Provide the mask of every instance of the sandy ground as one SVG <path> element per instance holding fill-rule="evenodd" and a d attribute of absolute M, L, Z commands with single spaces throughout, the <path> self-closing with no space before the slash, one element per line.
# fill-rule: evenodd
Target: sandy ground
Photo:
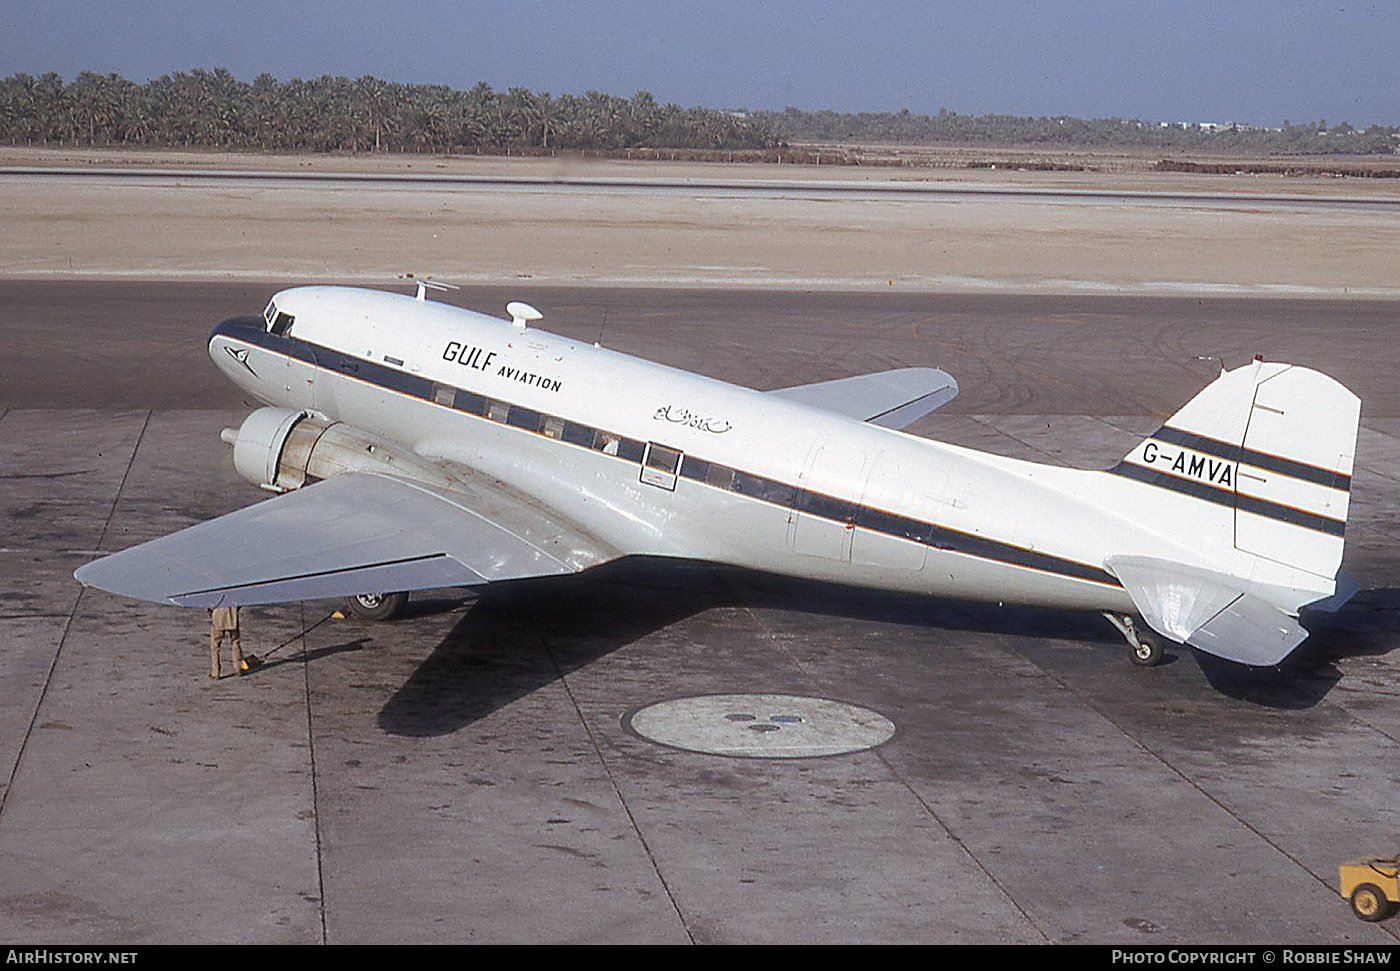
<path fill-rule="evenodd" d="M 0 168 L 122 168 L 203 171 L 391 174 L 418 175 L 645 178 L 740 180 L 793 179 L 852 182 L 887 181 L 963 184 L 969 183 L 1049 188 L 1331 196 L 1400 197 L 1400 179 L 1303 177 L 1243 173 L 1229 176 L 1155 172 L 1152 167 L 1167 155 L 1146 149 L 1099 150 L 978 147 L 834 146 L 834 151 L 857 150 L 866 155 L 899 160 L 900 166 L 809 165 L 632 160 L 563 155 L 549 158 L 418 154 L 273 154 L 185 150 L 53 148 L 0 145 Z M 1397 156 L 1323 156 L 1226 158 L 1212 155 L 1169 156 L 1198 162 L 1338 167 L 1357 171 L 1400 168 Z M 1084 167 L 1085 171 L 1038 171 L 1033 166 L 1044 162 Z"/>
<path fill-rule="evenodd" d="M 0 276 L 329 279 L 382 282 L 409 271 L 464 282 L 530 281 L 565 284 L 1060 292 L 1223 293 L 1394 297 L 1400 294 L 1400 192 L 1386 180 L 1168 175 L 1149 173 L 1051 173 L 523 159 L 290 157 L 8 149 L 0 154 L 0 253 Z M 773 180 L 912 181 L 1007 188 L 1160 191 L 1192 196 L 1149 205 L 1107 199 L 940 195 L 925 199 L 724 194 L 640 186 L 621 191 L 569 184 L 570 177 L 718 181 Z M 116 168 L 535 177 L 560 180 L 545 188 L 510 190 L 458 184 L 444 187 L 235 181 L 146 184 L 69 175 L 16 175 L 15 168 Z M 1253 196 L 1315 198 L 1321 194 L 1370 199 L 1372 207 L 1293 207 Z"/>

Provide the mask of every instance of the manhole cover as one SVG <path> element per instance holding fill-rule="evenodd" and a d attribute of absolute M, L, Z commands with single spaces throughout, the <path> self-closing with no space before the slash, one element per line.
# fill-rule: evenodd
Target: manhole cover
<path fill-rule="evenodd" d="M 691 697 L 660 702 L 635 711 L 624 718 L 624 726 L 643 738 L 671 747 L 704 753 L 753 758 L 798 758 L 843 754 L 865 750 L 886 742 L 895 732 L 895 725 L 882 715 L 862 707 L 826 699 L 788 695 L 736 694 Z"/>

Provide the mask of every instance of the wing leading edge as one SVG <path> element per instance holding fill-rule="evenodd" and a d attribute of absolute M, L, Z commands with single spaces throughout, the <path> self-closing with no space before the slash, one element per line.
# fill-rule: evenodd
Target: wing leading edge
<path fill-rule="evenodd" d="M 187 606 L 214 606 L 221 603 L 260 604 L 452 586 L 577 572 L 620 555 L 594 538 L 506 491 L 475 483 L 465 496 L 378 474 L 346 473 L 89 563 L 74 573 L 78 581 L 129 598 Z"/>
<path fill-rule="evenodd" d="M 794 402 L 893 429 L 902 429 L 956 397 L 959 389 L 953 377 L 938 368 L 905 368 L 774 390 L 767 393 Z"/>

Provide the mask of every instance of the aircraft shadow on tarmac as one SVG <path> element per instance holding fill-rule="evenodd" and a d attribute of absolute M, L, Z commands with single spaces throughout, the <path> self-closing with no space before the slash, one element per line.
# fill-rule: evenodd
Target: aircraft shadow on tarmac
<path fill-rule="evenodd" d="M 1081 641 L 1095 650 L 1085 663 L 1128 664 L 1121 638 L 1096 614 L 966 602 L 866 590 L 760 574 L 706 563 L 652 558 L 630 558 L 579 575 L 496 584 L 464 597 L 410 601 L 409 620 L 466 608 L 464 615 L 380 711 L 378 725 L 389 734 L 417 737 L 448 735 L 600 658 L 681 621 L 721 607 L 771 609 L 932 629 L 1001 634 L 1016 638 Z M 1301 709 L 1317 705 L 1343 676 L 1334 662 L 1345 657 L 1383 654 L 1393 649 L 1400 631 L 1400 590 L 1386 588 L 1364 591 L 1337 614 L 1304 615 L 1312 637 L 1279 668 L 1248 668 L 1180 647 L 1168 649 L 1164 665 L 1191 656 L 1211 686 L 1224 696 L 1268 708 Z M 1031 648 L 1022 656 L 1039 665 L 1050 663 Z M 725 621 L 717 620 L 713 636 L 722 643 Z M 1107 647 L 1123 649 L 1106 656 Z"/>

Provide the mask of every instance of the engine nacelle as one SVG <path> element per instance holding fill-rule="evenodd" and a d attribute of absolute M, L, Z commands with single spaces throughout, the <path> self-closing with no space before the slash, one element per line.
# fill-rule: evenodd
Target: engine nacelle
<path fill-rule="evenodd" d="M 297 481 L 295 472 L 279 481 L 283 454 L 293 429 L 311 418 L 307 412 L 271 407 L 265 407 L 253 412 L 237 430 L 225 428 L 220 437 L 233 446 L 235 470 L 247 481 L 271 491 L 286 491 L 304 484 L 304 480 Z M 313 421 L 319 435 L 328 425 Z"/>
<path fill-rule="evenodd" d="M 268 491 L 286 492 L 340 473 L 353 471 L 386 473 L 448 491 L 459 487 L 458 480 L 440 466 L 427 461 L 397 443 L 344 423 L 329 421 L 310 412 L 268 407 L 253 412 L 237 430 L 224 429 L 221 438 L 233 445 L 235 468 L 242 477 Z"/>

